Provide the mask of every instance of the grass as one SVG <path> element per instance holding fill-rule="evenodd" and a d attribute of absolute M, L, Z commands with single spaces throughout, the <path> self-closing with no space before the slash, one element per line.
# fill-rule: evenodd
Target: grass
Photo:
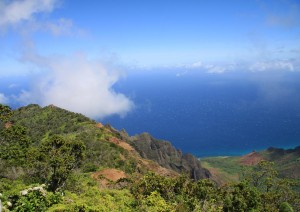
<path fill-rule="evenodd" d="M 217 178 L 216 180 L 223 184 L 226 183 L 236 182 L 239 180 L 239 176 L 242 170 L 242 167 L 239 162 L 239 157 L 206 157 L 208 158 L 203 158 L 202 157 L 201 162 L 204 168 L 206 168 L 212 172 L 216 177 Z"/>

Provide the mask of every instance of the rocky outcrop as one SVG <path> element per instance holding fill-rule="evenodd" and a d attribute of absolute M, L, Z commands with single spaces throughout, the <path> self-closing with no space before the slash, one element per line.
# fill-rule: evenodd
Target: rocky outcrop
<path fill-rule="evenodd" d="M 208 178 L 211 176 L 210 172 L 202 167 L 200 162 L 197 158 L 190 154 L 184 154 L 179 150 L 172 146 L 171 143 L 164 141 L 155 139 L 147 133 L 142 133 L 144 134 L 137 135 L 129 138 L 128 140 L 130 143 L 143 158 L 155 161 L 162 166 L 166 168 L 171 169 L 179 173 L 189 173 L 190 177 L 197 180 L 204 178 Z"/>

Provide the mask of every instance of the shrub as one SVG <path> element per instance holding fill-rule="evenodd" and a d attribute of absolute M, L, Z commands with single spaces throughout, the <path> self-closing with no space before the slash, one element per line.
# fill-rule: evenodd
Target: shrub
<path fill-rule="evenodd" d="M 13 195 L 8 198 L 10 204 L 7 205 L 8 209 L 12 211 L 44 211 L 49 207 L 54 204 L 56 204 L 60 202 L 61 198 L 60 194 L 55 194 L 51 192 L 47 192 L 44 188 L 44 186 L 37 186 L 27 189 L 23 190 L 17 194 Z"/>

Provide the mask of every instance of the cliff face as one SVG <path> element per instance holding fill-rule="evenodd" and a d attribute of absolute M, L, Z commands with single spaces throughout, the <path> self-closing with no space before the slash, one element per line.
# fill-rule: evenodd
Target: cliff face
<path fill-rule="evenodd" d="M 190 154 L 182 154 L 182 152 L 174 147 L 168 142 L 154 139 L 152 136 L 147 133 L 142 134 L 138 135 L 128 138 L 130 143 L 143 158 L 155 161 L 162 166 L 166 168 L 171 169 L 179 173 L 189 173 L 190 177 L 197 180 L 204 178 L 210 178 L 211 175 L 210 172 L 202 167 L 200 162 L 197 158 Z"/>

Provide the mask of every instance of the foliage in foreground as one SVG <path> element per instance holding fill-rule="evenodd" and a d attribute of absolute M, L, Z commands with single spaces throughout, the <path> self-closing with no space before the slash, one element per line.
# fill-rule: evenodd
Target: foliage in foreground
<path fill-rule="evenodd" d="M 81 141 L 89 138 L 94 146 L 93 140 L 86 131 L 78 133 L 61 135 L 45 133 L 33 135 L 35 139 L 41 138 L 40 142 L 33 141 L 32 137 L 27 128 L 19 124 L 7 124 L 12 114 L 10 108 L 0 105 L 0 198 L 5 211 L 209 211 L 213 212 L 222 211 L 226 212 L 233 211 L 300 211 L 300 196 L 294 188 L 298 183 L 293 180 L 280 178 L 274 168 L 274 164 L 264 160 L 256 166 L 245 169 L 242 180 L 238 183 L 229 184 L 221 187 L 207 179 L 196 181 L 190 179 L 184 175 L 172 178 L 161 176 L 151 172 L 144 175 L 128 175 L 131 177 L 126 186 L 119 189 L 117 181 L 115 187 L 110 189 L 99 188 L 100 183 L 91 177 L 91 173 L 101 168 L 95 164 L 103 163 L 103 167 L 115 167 L 115 161 L 107 162 L 106 155 L 112 152 L 100 152 L 101 148 L 97 149 L 87 149 L 91 144 Z M 112 150 L 114 156 L 121 152 L 116 146 L 110 146 L 107 150 Z M 97 133 L 98 139 L 108 135 L 103 133 Z M 134 169 L 126 169 L 130 174 L 134 173 Z M 118 163 L 120 167 L 126 163 Z M 117 156 L 113 159 L 119 161 Z M 81 164 L 85 162 L 91 165 Z M 65 128 L 61 130 L 67 132 Z"/>
<path fill-rule="evenodd" d="M 54 193 L 46 189 L 43 185 L 29 186 L 20 181 L 13 180 L 2 183 L 0 189 L 3 194 L 1 198 L 4 204 L 5 208 L 11 211 L 112 211 L 209 211 L 213 212 L 218 211 L 286 211 L 299 211 L 299 196 L 289 197 L 287 202 L 282 199 L 285 194 L 281 191 L 275 191 L 271 193 L 261 191 L 246 180 L 236 184 L 219 187 L 208 179 L 196 181 L 191 180 L 184 175 L 174 178 L 163 177 L 152 173 L 148 173 L 127 188 L 119 189 L 99 189 L 98 184 L 87 174 L 78 173 L 73 176 L 76 180 L 75 184 L 80 187 L 79 191 L 72 187 L 66 187 L 63 191 Z"/>
<path fill-rule="evenodd" d="M 143 205 L 146 199 L 154 199 L 158 202 L 163 200 L 167 205 L 169 207 L 173 206 L 172 210 L 179 211 L 273 211 L 281 211 L 285 208 L 294 208 L 296 212 L 300 210 L 300 200 L 299 193 L 294 191 L 290 180 L 282 179 L 278 179 L 276 175 L 272 175 L 272 170 L 270 170 L 271 164 L 264 161 L 257 168 L 255 174 L 259 178 L 245 179 L 238 183 L 218 187 L 215 183 L 207 179 L 197 181 L 193 181 L 184 176 L 173 179 L 159 176 L 153 173 L 149 173 L 139 180 L 132 188 L 132 192 L 139 204 Z M 267 189 L 252 185 L 255 182 L 260 181 L 262 186 L 270 180 L 272 181 L 272 185 Z M 251 171 L 244 175 L 250 174 L 254 174 Z M 266 171 L 268 171 L 268 176 L 265 176 Z"/>

